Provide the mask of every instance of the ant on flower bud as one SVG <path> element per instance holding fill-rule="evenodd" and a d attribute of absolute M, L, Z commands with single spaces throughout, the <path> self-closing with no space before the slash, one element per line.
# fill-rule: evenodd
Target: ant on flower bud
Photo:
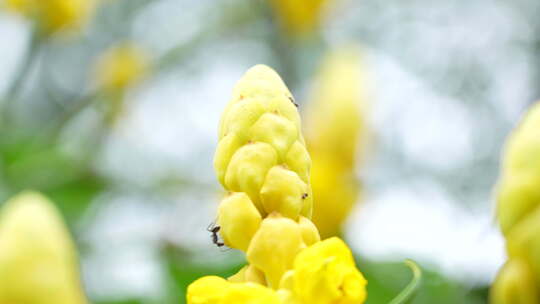
<path fill-rule="evenodd" d="M 302 199 L 306 199 L 308 197 L 308 193 L 303 193 L 302 195 Z"/>
<path fill-rule="evenodd" d="M 290 96 L 288 97 L 291 102 L 298 108 L 299 106 L 296 102 L 295 104 L 294 98 Z"/>
<path fill-rule="evenodd" d="M 215 225 L 213 222 L 207 227 L 207 231 L 211 232 L 212 233 L 211 237 L 212 241 L 216 246 L 221 247 L 225 245 L 223 242 L 219 241 L 218 231 L 219 232 L 221 228 L 219 225 Z"/>

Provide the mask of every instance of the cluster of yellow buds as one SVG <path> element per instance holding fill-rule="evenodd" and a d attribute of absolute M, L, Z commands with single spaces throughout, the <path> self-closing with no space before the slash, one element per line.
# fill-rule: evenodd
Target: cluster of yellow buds
<path fill-rule="evenodd" d="M 323 63 L 312 97 L 306 118 L 306 139 L 311 156 L 313 160 L 312 181 L 314 196 L 314 208 L 313 219 L 323 238 L 339 235 L 344 222 L 358 198 L 359 186 L 355 176 L 355 167 L 357 160 L 357 153 L 360 148 L 359 141 L 364 135 L 363 106 L 360 102 L 366 99 L 365 94 L 364 81 L 362 77 L 359 52 L 355 47 L 345 47 L 338 49 L 329 55 Z"/>
<path fill-rule="evenodd" d="M 325 10 L 325 8 L 328 4 L 327 0 L 294 1 L 286 0 L 269 0 L 269 4 L 273 10 L 277 20 L 282 28 L 289 34 L 294 35 L 301 35 L 309 32 L 316 28 Z"/>
<path fill-rule="evenodd" d="M 498 186 L 498 202 L 497 215 L 503 233 L 507 241 L 508 260 L 499 273 L 491 291 L 491 303 L 498 304 L 512 303 L 519 304 L 531 304 L 540 302 L 540 103 L 532 107 L 519 127 L 513 133 L 508 141 L 503 159 L 501 176 Z"/>
<path fill-rule="evenodd" d="M 86 304 L 87 300 L 81 287 L 76 250 L 67 230 L 58 212 L 52 203 L 39 193 L 25 192 L 10 199 L 2 208 L 0 216 L 0 303 L 51 304 Z"/>
<path fill-rule="evenodd" d="M 41 30 L 46 33 L 52 33 L 65 28 L 75 28 L 84 23 L 92 10 L 93 6 L 93 1 L 89 0 L 5 0 L 4 5 L 8 10 L 21 14 L 38 22 Z"/>
<path fill-rule="evenodd" d="M 321 241 L 317 228 L 310 220 L 313 208 L 311 188 L 309 179 L 311 162 L 301 131 L 300 118 L 293 97 L 277 73 L 267 66 L 258 65 L 248 70 L 233 91 L 233 98 L 226 107 L 219 126 L 219 142 L 216 152 L 214 164 L 219 180 L 229 193 L 220 204 L 218 211 L 217 225 L 212 231 L 221 235 L 225 245 L 245 252 L 249 264 L 227 280 L 215 277 L 204 277 L 192 283 L 188 289 L 187 299 L 189 304 L 237 303 L 362 303 L 366 297 L 366 280 L 356 268 L 352 254 L 345 244 L 337 237 Z"/>

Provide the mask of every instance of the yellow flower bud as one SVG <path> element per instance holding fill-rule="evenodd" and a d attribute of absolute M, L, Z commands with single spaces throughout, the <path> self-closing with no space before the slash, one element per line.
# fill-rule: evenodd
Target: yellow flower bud
<path fill-rule="evenodd" d="M 248 282 L 256 283 L 267 286 L 266 285 L 266 279 L 263 272 L 259 270 L 255 267 L 252 265 L 247 265 L 245 266 L 239 270 L 239 272 L 232 276 L 227 279 L 231 282 L 241 283 L 246 282 Z"/>
<path fill-rule="evenodd" d="M 264 181 L 266 174 L 277 162 L 277 156 L 275 151 L 269 144 L 263 143 L 250 143 L 240 148 L 233 156 L 229 164 L 225 178 L 225 183 L 228 189 L 234 191 L 247 193 L 262 213 L 260 204 L 259 193 Z"/>
<path fill-rule="evenodd" d="M 503 166 L 503 174 L 507 175 L 511 174 L 529 172 L 537 176 L 540 176 L 540 152 L 540 136 L 538 135 L 540 131 L 540 103 L 536 103 L 527 113 L 521 124 L 513 134 L 511 135 L 505 150 Z"/>
<path fill-rule="evenodd" d="M 294 261 L 294 287 L 295 295 L 304 303 L 318 304 L 337 303 L 363 303 L 367 297 L 366 286 L 367 282 L 363 276 L 357 269 L 351 252 L 344 242 L 338 238 L 334 237 L 329 239 L 316 243 L 305 249 L 298 254 Z"/>
<path fill-rule="evenodd" d="M 517 224 L 514 227 L 507 236 L 507 246 L 510 259 L 516 257 L 523 258 L 524 260 L 529 262 L 529 265 L 537 278 L 540 278 L 540 208 L 537 208 L 529 214 Z"/>
<path fill-rule="evenodd" d="M 498 186 L 498 200 L 497 215 L 503 232 L 506 236 L 515 225 L 540 204 L 540 182 L 536 176 L 525 172 L 522 174 L 514 174 L 501 181 Z"/>
<path fill-rule="evenodd" d="M 247 258 L 249 263 L 262 270 L 266 275 L 269 286 L 277 288 L 282 275 L 291 268 L 295 257 L 298 252 L 305 247 L 302 236 L 302 232 L 299 225 L 294 221 L 288 218 L 282 216 L 277 213 L 273 213 L 264 219 L 259 229 L 253 238 L 247 252 Z"/>
<path fill-rule="evenodd" d="M 309 179 L 311 164 L 311 160 L 308 152 L 303 144 L 297 141 L 291 147 L 289 151 L 286 156 L 285 163 L 289 169 L 297 173 L 304 182 L 309 183 Z"/>
<path fill-rule="evenodd" d="M 213 276 L 206 276 L 195 281 L 188 287 L 187 296 L 187 303 L 190 304 L 278 304 L 282 303 L 276 292 L 264 286 L 253 283 L 235 283 L 229 282 L 219 277 Z"/>
<path fill-rule="evenodd" d="M 223 238 L 224 242 L 227 246 L 241 250 L 246 251 L 253 236 L 258 229 L 262 220 L 260 214 L 249 198 L 245 193 L 233 193 L 226 197 L 220 204 L 218 211 L 218 223 L 220 227 L 220 233 Z"/>
<path fill-rule="evenodd" d="M 251 140 L 259 142 L 265 142 L 272 145 L 277 152 L 281 163 L 282 162 L 291 146 L 298 138 L 298 131 L 294 123 L 279 115 L 274 113 L 265 113 L 253 124 L 249 131 L 250 135 L 249 136 Z"/>
<path fill-rule="evenodd" d="M 302 216 L 301 215 L 298 222 L 304 243 L 308 246 L 320 241 L 320 236 L 317 228 L 313 222 L 312 222 L 308 219 Z"/>
<path fill-rule="evenodd" d="M 300 118 L 291 94 L 277 73 L 267 66 L 257 65 L 247 71 L 234 88 L 232 98 L 221 117 L 219 129 L 219 141 L 214 160 L 214 166 L 219 180 L 227 190 L 246 193 L 263 217 L 272 212 L 277 211 L 295 220 L 301 215 L 311 218 L 312 208 L 312 198 L 309 180 L 309 173 L 311 162 L 300 131 Z"/>
<path fill-rule="evenodd" d="M 25 192 L 12 198 L 3 206 L 0 218 L 0 303 L 51 304 L 87 304 L 80 282 L 76 250 L 67 230 L 58 212 L 52 203 L 39 193 L 31 192 Z"/>
<path fill-rule="evenodd" d="M 239 136 L 235 133 L 229 133 L 220 140 L 217 147 L 214 159 L 214 166 L 218 179 L 223 186 L 227 188 L 225 181 L 225 175 L 230 161 L 233 155 L 243 144 Z"/>
<path fill-rule="evenodd" d="M 530 267 L 525 262 L 520 259 L 512 259 L 504 265 L 497 276 L 497 278 L 492 287 L 490 293 L 490 303 L 495 304 L 535 304 L 540 302 L 540 298 L 536 289 L 537 283 L 530 271 Z"/>
<path fill-rule="evenodd" d="M 97 63 L 97 81 L 101 88 L 107 91 L 112 91 L 123 90 L 133 85 L 143 78 L 143 76 L 148 73 L 149 67 L 148 56 L 138 47 L 126 42 L 115 46 L 106 51 L 99 59 Z"/>
<path fill-rule="evenodd" d="M 302 181 L 296 173 L 281 166 L 275 166 L 267 173 L 265 181 L 260 194 L 263 207 L 266 212 L 269 213 L 276 211 L 283 215 L 297 221 L 298 217 L 304 209 L 304 204 L 311 204 L 311 198 L 308 194 L 309 189 L 307 184 Z M 311 208 L 305 208 L 309 210 Z"/>
<path fill-rule="evenodd" d="M 323 63 L 318 78 L 306 116 L 306 137 L 313 162 L 312 181 L 314 196 L 314 209 L 313 220 L 324 238 L 337 235 L 341 232 L 341 227 L 351 210 L 358 197 L 359 187 L 355 177 L 355 167 L 358 152 L 364 137 L 363 103 L 366 99 L 363 76 L 361 72 L 360 58 L 355 48 L 341 48 L 329 55 Z"/>

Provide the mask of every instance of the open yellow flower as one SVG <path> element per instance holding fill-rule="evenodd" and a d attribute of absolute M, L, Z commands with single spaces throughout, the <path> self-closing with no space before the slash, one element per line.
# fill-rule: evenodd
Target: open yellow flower
<path fill-rule="evenodd" d="M 361 273 L 357 269 L 351 252 L 344 242 L 336 237 L 335 237 L 316 243 L 302 251 L 296 257 L 294 262 L 293 285 L 293 289 L 296 296 L 303 303 L 323 304 L 334 303 L 346 304 L 363 303 L 367 296 L 366 288 L 367 282 Z"/>
<path fill-rule="evenodd" d="M 87 304 L 80 282 L 77 257 L 74 245 L 60 216 L 52 203 L 39 193 L 31 192 L 25 192 L 10 199 L 2 209 L 0 220 L 0 303 L 51 304 Z"/>

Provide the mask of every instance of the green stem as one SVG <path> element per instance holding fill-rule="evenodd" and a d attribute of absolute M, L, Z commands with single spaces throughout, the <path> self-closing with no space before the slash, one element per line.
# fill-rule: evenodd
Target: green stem
<path fill-rule="evenodd" d="M 22 61 L 17 70 L 13 81 L 6 91 L 3 99 L 0 104 L 0 124 L 4 126 L 9 125 L 10 115 L 10 106 L 17 97 L 18 94 L 39 52 L 41 43 L 43 36 L 37 25 L 35 25 L 31 35 L 28 49 Z"/>
<path fill-rule="evenodd" d="M 35 27 L 32 31 L 29 44 L 28 49 L 25 56 L 16 73 L 13 81 L 7 90 L 5 96 L 5 102 L 8 102 L 16 97 L 26 77 L 36 58 L 40 48 L 40 43 L 42 36 L 40 30 Z"/>
<path fill-rule="evenodd" d="M 405 263 L 412 271 L 413 277 L 409 284 L 388 304 L 400 304 L 407 303 L 415 294 L 420 285 L 422 274 L 421 270 L 415 262 L 411 260 L 406 260 Z"/>

